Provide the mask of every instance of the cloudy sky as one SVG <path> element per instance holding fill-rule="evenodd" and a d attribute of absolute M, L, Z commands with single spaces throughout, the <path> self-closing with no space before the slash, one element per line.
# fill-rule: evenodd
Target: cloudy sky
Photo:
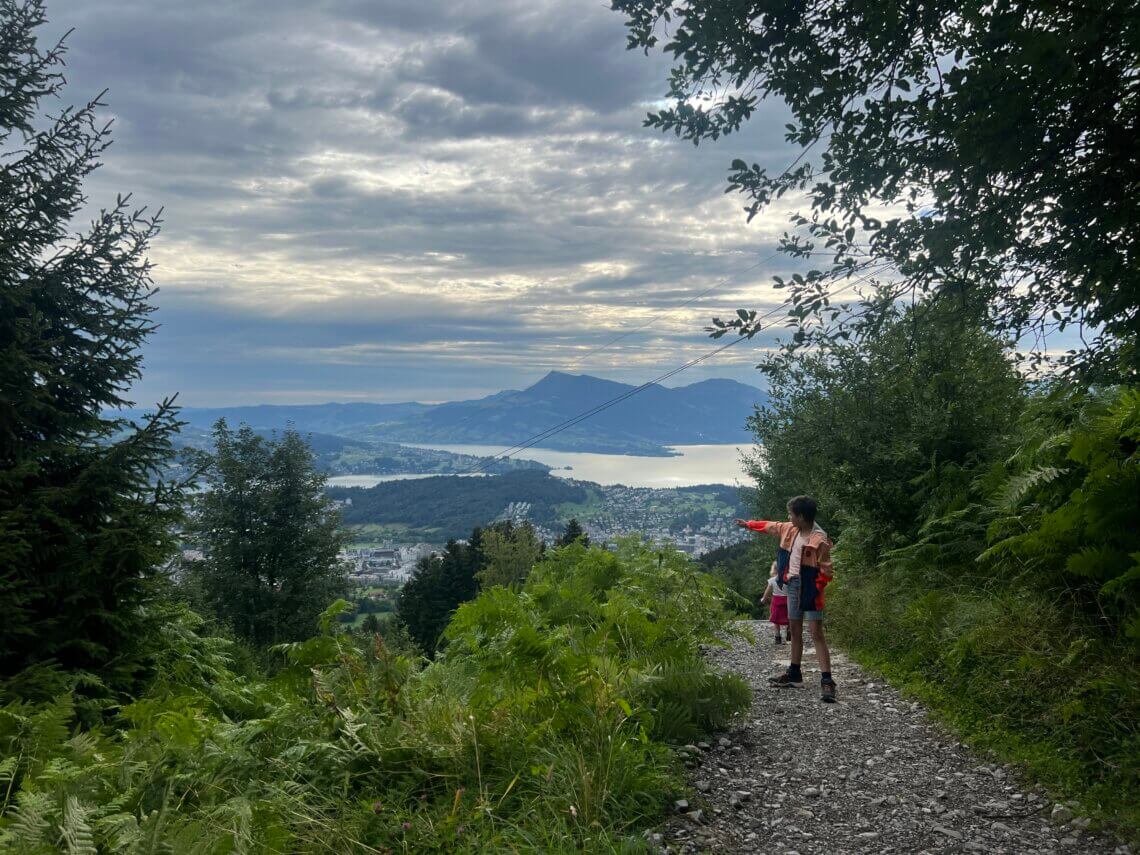
<path fill-rule="evenodd" d="M 787 271 L 786 260 L 766 261 L 785 227 L 787 210 L 774 210 L 746 225 L 739 197 L 723 194 L 728 163 L 737 155 L 779 169 L 796 155 L 783 140 L 783 108 L 771 104 L 737 137 L 697 148 L 641 127 L 645 114 L 665 92 L 667 61 L 626 50 L 622 18 L 598 0 L 109 0 L 49 0 L 50 38 L 69 28 L 69 100 L 83 101 L 104 89 L 116 142 L 89 186 L 92 203 L 109 204 L 117 192 L 132 192 L 137 202 L 165 209 L 165 228 L 152 249 L 162 327 L 147 346 L 147 374 L 134 393 L 141 405 L 177 391 L 188 406 L 259 402 L 453 400 L 527 386 L 553 368 L 641 383 L 713 347 L 702 330 L 711 316 L 776 305 L 769 277 Z M 758 340 L 676 377 L 673 386 L 719 375 L 757 384 Z M 593 356 L 588 352 L 648 322 L 647 326 Z M 714 292 L 679 310 L 677 305 L 727 278 Z"/>

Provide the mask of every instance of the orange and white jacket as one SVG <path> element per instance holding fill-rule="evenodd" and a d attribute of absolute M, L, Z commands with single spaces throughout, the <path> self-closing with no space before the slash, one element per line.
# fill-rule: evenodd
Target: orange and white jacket
<path fill-rule="evenodd" d="M 832 544 L 825 531 L 817 523 L 807 536 L 796 540 L 798 530 L 791 522 L 761 521 L 749 520 L 746 525 L 750 530 L 778 537 L 780 541 L 777 553 L 777 578 L 782 585 L 787 581 L 792 547 L 802 550 L 800 565 L 801 591 L 800 597 L 804 611 L 824 611 L 824 588 L 835 577 L 830 553 Z"/>

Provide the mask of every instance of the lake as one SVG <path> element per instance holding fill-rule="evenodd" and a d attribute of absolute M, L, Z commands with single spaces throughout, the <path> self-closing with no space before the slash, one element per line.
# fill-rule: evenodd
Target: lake
<path fill-rule="evenodd" d="M 535 460 L 553 468 L 552 474 L 607 485 L 620 484 L 633 487 L 669 488 L 707 484 L 748 484 L 741 460 L 741 452 L 751 450 L 747 444 L 713 445 L 684 445 L 671 447 L 679 456 L 661 457 L 614 455 L 529 448 L 515 456 L 521 459 Z M 456 444 L 406 444 L 412 447 L 441 450 L 459 454 L 490 456 L 503 452 L 504 446 Z M 361 474 L 329 478 L 329 485 L 369 487 L 384 481 L 431 476 L 425 475 L 373 475 Z"/>
<path fill-rule="evenodd" d="M 327 480 L 328 486 L 343 487 L 371 487 L 383 482 L 422 479 L 444 475 L 464 477 L 484 477 L 488 473 L 403 473 L 399 474 L 356 474 L 340 476 L 330 476 Z"/>

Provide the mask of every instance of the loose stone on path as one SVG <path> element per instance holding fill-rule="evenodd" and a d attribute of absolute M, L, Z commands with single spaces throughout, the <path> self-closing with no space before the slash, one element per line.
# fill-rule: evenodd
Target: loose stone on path
<path fill-rule="evenodd" d="M 662 853 L 769 853 L 809 855 L 816 853 L 1043 853 L 1132 855 L 1128 848 L 1088 829 L 1088 822 L 1067 805 L 1053 805 L 1040 793 L 1018 783 L 1016 772 L 981 758 L 928 720 L 920 705 L 902 700 L 889 685 L 866 677 L 857 665 L 833 651 L 832 671 L 839 686 L 839 704 L 820 704 L 817 665 L 809 648 L 804 657 L 805 686 L 801 689 L 770 689 L 766 680 L 786 666 L 786 649 L 774 648 L 765 623 L 750 622 L 756 645 L 735 638 L 730 649 L 708 652 L 721 668 L 739 673 L 753 688 L 753 706 L 733 730 L 712 741 L 678 749 L 689 773 L 693 795 L 674 804 L 676 814 L 647 838 Z"/>

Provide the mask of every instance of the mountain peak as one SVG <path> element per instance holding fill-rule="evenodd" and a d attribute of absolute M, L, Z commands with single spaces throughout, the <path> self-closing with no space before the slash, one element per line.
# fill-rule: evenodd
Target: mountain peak
<path fill-rule="evenodd" d="M 766 397 L 759 389 L 727 379 L 704 380 L 684 387 L 651 386 L 647 388 L 554 369 L 523 391 L 506 390 L 481 399 L 428 406 L 420 404 L 381 404 L 271 405 L 205 410 L 184 409 L 180 415 L 193 426 L 207 429 L 220 416 L 258 428 L 278 428 L 291 422 L 300 432 L 344 435 L 395 442 L 454 442 L 508 444 L 539 433 L 548 437 L 543 446 L 627 453 L 669 445 L 750 441 L 744 424 Z M 549 429 L 558 424 L 556 434 Z"/>
<path fill-rule="evenodd" d="M 533 385 L 538 385 L 544 383 L 557 381 L 568 378 L 576 378 L 583 377 L 586 375 L 576 375 L 571 373 L 558 370 L 551 370 Z"/>
<path fill-rule="evenodd" d="M 548 390 L 562 388 L 568 388 L 581 389 L 594 387 L 599 388 L 629 388 L 624 384 L 584 374 L 574 374 L 562 371 L 552 370 L 535 383 L 526 389 L 527 392 L 538 390 Z"/>
<path fill-rule="evenodd" d="M 750 390 L 758 393 L 763 394 L 763 391 L 757 387 L 729 378 L 710 378 L 692 383 L 684 386 L 673 387 L 678 390 L 715 389 L 729 389 Z"/>

